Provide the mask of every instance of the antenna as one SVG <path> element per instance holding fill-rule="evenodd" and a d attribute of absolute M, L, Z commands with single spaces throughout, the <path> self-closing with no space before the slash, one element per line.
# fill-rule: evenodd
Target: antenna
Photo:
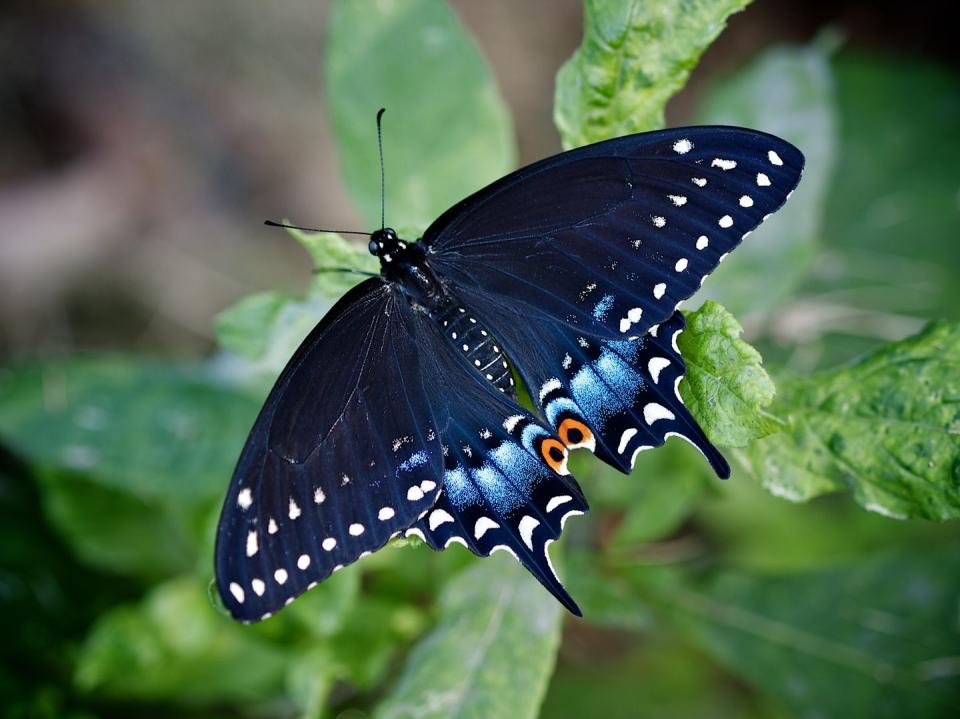
<path fill-rule="evenodd" d="M 376 116 L 378 144 L 381 175 L 381 229 L 385 228 L 385 180 L 384 161 L 381 122 L 382 117 L 385 112 L 385 108 L 380 108 Z"/>
<path fill-rule="evenodd" d="M 366 236 L 369 236 L 370 233 L 358 231 L 351 231 L 311 228 L 284 223 L 280 223 L 270 220 L 265 220 L 264 224 L 268 226 L 292 229 L 311 232 L 324 232 L 342 234 L 354 234 Z"/>
<path fill-rule="evenodd" d="M 377 274 L 353 268 L 339 267 L 319 267 L 314 269 L 313 273 L 318 274 L 334 272 L 341 273 L 349 273 L 369 277 L 377 277 Z"/>

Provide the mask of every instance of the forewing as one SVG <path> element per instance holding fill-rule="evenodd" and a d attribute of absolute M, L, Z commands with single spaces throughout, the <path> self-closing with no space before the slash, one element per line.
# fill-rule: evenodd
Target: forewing
<path fill-rule="evenodd" d="M 435 421 L 422 384 L 421 356 L 417 348 L 419 325 L 410 306 L 394 287 L 377 278 L 368 280 L 346 294 L 303 342 L 275 384 L 248 438 L 231 482 L 218 527 L 215 567 L 219 591 L 232 616 L 245 621 L 262 619 L 341 567 L 382 546 L 395 533 L 408 527 L 437 500 L 443 471 L 441 449 Z"/>
<path fill-rule="evenodd" d="M 564 153 L 522 169 L 485 188 L 444 213 L 423 235 L 431 263 L 454 287 L 501 297 L 531 319 L 561 321 L 577 332 L 610 339 L 637 338 L 672 315 L 678 303 L 690 296 L 733 248 L 768 216 L 782 205 L 798 183 L 804 158 L 797 148 L 771 135 L 733 127 L 691 127 L 627 136 Z"/>

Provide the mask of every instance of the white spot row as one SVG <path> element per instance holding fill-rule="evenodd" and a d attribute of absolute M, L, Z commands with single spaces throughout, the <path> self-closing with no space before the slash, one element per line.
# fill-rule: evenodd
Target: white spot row
<path fill-rule="evenodd" d="M 731 170 L 737 167 L 737 162 L 733 160 L 722 159 L 720 158 L 715 158 L 710 165 L 713 167 L 718 167 L 725 171 Z"/>

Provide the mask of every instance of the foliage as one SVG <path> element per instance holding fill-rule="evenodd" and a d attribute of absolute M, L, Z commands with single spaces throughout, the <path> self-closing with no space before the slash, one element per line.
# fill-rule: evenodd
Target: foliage
<path fill-rule="evenodd" d="M 944 322 L 932 325 L 917 336 L 884 347 L 852 365 L 782 382 L 777 408 L 789 421 L 789 430 L 751 445 L 746 454 L 753 472 L 775 493 L 794 500 L 805 500 L 825 492 L 849 488 L 858 502 L 868 509 L 899 518 L 919 516 L 933 520 L 960 517 L 960 326 Z"/>
<path fill-rule="evenodd" d="M 681 390 L 684 401 L 712 441 L 719 446 L 743 447 L 751 441 L 778 431 L 781 424 L 764 409 L 773 401 L 776 389 L 772 381 L 763 369 L 759 352 L 741 339 L 742 329 L 734 317 L 718 304 L 707 300 L 700 309 L 687 315 L 687 329 L 677 341 L 688 368 Z"/>
<path fill-rule="evenodd" d="M 715 301 L 689 313 L 680 344 L 689 372 L 679 391 L 715 443 L 732 448 L 746 470 L 720 484 L 691 447 L 675 441 L 642 456 L 628 479 L 587 456 L 570 460 L 594 511 L 570 523 L 554 557 L 586 616 L 563 624 L 562 609 L 523 571 L 504 555 L 480 561 L 458 548 L 432 554 L 416 542 L 396 542 L 325 581 L 269 620 L 250 627 L 233 624 L 210 597 L 212 545 L 218 510 L 236 455 L 270 383 L 301 339 L 358 275 L 317 273 L 301 298 L 275 292 L 250 296 L 217 317 L 218 353 L 202 364 L 108 355 L 36 360 L 0 372 L 0 464 L 0 566 L 7 675 L 0 671 L 0 699 L 22 715 L 336 716 L 359 712 L 381 717 L 537 716 L 573 717 L 716 716 L 718 706 L 745 717 L 951 715 L 960 700 L 955 650 L 960 538 L 954 524 L 891 518 L 955 519 L 960 501 L 959 327 L 944 320 L 905 340 L 903 315 L 956 320 L 956 287 L 946 267 L 956 267 L 954 158 L 960 106 L 954 77 L 939 68 L 839 54 L 829 33 L 808 46 L 772 48 L 706 91 L 699 118 L 755 126 L 793 139 L 808 155 L 804 181 L 787 207 L 746 242 L 704 288 L 744 319 L 751 345 L 734 316 Z M 452 11 L 439 1 L 340 2 L 331 9 L 325 64 L 329 112 L 347 188 L 370 227 L 381 221 L 373 114 L 386 104 L 387 219 L 413 237 L 449 204 L 513 167 L 510 120 L 485 61 Z M 570 146 L 662 125 L 665 101 L 684 85 L 701 54 L 745 1 L 588 0 L 584 42 L 557 77 L 555 113 L 564 144 Z M 291 232 L 319 266 L 377 271 L 366 247 L 330 234 Z M 910 101 L 910 120 L 889 120 L 889 96 Z M 865 346 L 874 350 L 861 360 L 828 367 Z M 869 314 L 824 316 L 824 306 Z M 873 322 L 840 324 L 849 315 Z"/>
<path fill-rule="evenodd" d="M 744 8 L 750 0 L 682 0 L 678 2 L 645 2 L 641 0 L 586 0 L 584 9 L 585 27 L 582 45 L 559 71 L 556 85 L 555 120 L 565 147 L 570 148 L 630 133 L 659 129 L 664 126 L 664 107 L 669 98 L 683 87 L 702 53 L 723 29 L 728 16 Z"/>

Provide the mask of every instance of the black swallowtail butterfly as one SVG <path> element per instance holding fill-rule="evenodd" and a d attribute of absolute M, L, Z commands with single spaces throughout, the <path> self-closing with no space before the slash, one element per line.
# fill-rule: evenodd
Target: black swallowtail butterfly
<path fill-rule="evenodd" d="M 721 478 L 729 475 L 729 466 L 685 408 L 677 390 L 686 369 L 675 342 L 685 323 L 677 304 L 692 295 L 723 258 L 788 198 L 800 179 L 804 158 L 798 149 L 777 137 L 750 130 L 720 126 L 680 128 L 622 137 L 556 155 L 504 177 L 448 209 L 416 242 L 403 241 L 389 227 L 371 233 L 369 248 L 381 261 L 381 273 L 350 290 L 309 334 L 280 375 L 250 433 L 231 482 L 218 529 L 215 566 L 220 593 L 231 615 L 245 622 L 264 618 L 342 567 L 383 546 L 391 537 L 416 535 L 436 550 L 458 542 L 482 557 L 501 550 L 513 555 L 572 613 L 581 613 L 554 573 L 547 550 L 570 516 L 585 513 L 589 505 L 567 467 L 568 451 L 582 447 L 627 474 L 639 453 L 678 435 L 698 447 Z M 531 413 L 517 402 L 512 369 L 523 380 L 537 409 Z"/>

